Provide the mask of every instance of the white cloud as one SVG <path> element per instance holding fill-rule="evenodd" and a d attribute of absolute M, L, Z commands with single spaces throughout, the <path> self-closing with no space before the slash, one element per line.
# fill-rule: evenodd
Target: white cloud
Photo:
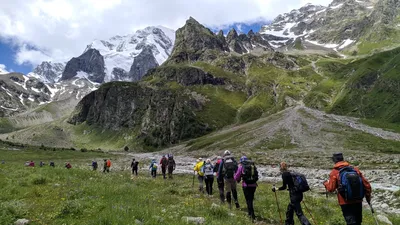
<path fill-rule="evenodd" d="M 93 39 L 105 39 L 112 36 L 132 33 L 136 30 L 151 25 L 162 25 L 174 29 L 181 27 L 189 16 L 210 27 L 219 27 L 236 22 L 259 20 L 271 20 L 279 14 L 301 6 L 305 4 L 305 0 L 175 0 L 50 0 L 0 0 L 0 38 L 10 40 L 21 48 L 15 58 L 17 63 L 29 63 L 36 66 L 41 60 L 66 61 L 72 57 L 80 54 Z M 308 0 L 314 4 L 328 5 L 331 0 Z M 26 46 L 35 46 L 35 49 L 31 49 Z"/>
<path fill-rule="evenodd" d="M 0 64 L 0 74 L 4 74 L 9 72 L 6 70 L 6 66 L 4 64 Z"/>

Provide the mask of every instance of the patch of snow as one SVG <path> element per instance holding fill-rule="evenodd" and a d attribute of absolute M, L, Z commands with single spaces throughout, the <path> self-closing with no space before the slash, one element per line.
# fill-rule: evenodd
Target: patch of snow
<path fill-rule="evenodd" d="M 292 32 L 290 32 L 290 29 L 297 25 L 297 23 L 286 23 L 284 27 L 281 30 L 277 31 L 273 30 L 270 28 L 268 28 L 272 30 L 266 30 L 262 32 L 262 34 L 266 34 L 271 35 L 278 37 L 296 38 L 300 36 L 296 35 Z M 288 34 L 285 34 L 286 33 Z"/>
<path fill-rule="evenodd" d="M 270 41 L 269 44 L 274 48 L 279 48 L 282 46 L 274 44 L 272 44 L 274 43 Z"/>
<path fill-rule="evenodd" d="M 29 100 L 32 102 L 36 101 L 35 100 L 32 96 L 31 94 L 28 99 Z"/>
<path fill-rule="evenodd" d="M 4 106 L 0 106 L 0 107 L 4 109 L 13 111 L 17 111 L 19 108 L 14 109 L 12 108 L 8 108 Z"/>
<path fill-rule="evenodd" d="M 12 97 L 12 94 L 9 92 L 10 91 L 2 86 L 2 89 L 6 91 L 7 94 L 11 97 Z"/>
<path fill-rule="evenodd" d="M 41 79 L 41 76 L 33 72 L 31 72 L 27 74 L 27 77 L 35 78 L 39 80 Z"/>
<path fill-rule="evenodd" d="M 347 39 L 344 41 L 343 42 L 338 48 L 338 49 L 342 49 L 350 45 L 355 42 L 355 40 Z"/>
<path fill-rule="evenodd" d="M 30 89 L 33 90 L 35 92 L 40 93 L 41 91 L 40 90 L 33 87 Z"/>
<path fill-rule="evenodd" d="M 333 49 L 338 47 L 340 45 L 338 44 L 329 44 L 331 43 L 325 44 L 321 44 L 316 41 L 305 40 L 308 42 L 315 45 L 321 46 L 327 48 L 331 48 Z"/>
<path fill-rule="evenodd" d="M 375 7 L 373 6 L 369 6 L 365 8 L 369 9 L 373 9 Z"/>
<path fill-rule="evenodd" d="M 324 9 L 319 11 L 314 14 L 317 15 L 326 11 L 327 9 L 326 8 Z"/>
<path fill-rule="evenodd" d="M 25 105 L 23 99 L 24 101 L 23 96 L 23 95 L 22 93 L 19 97 L 20 101 L 23 105 Z"/>
<path fill-rule="evenodd" d="M 47 84 L 45 84 L 46 86 L 49 90 L 51 94 L 50 95 L 52 100 L 56 94 L 59 90 L 59 87 L 58 89 L 56 85 L 55 88 L 54 88 Z"/>
<path fill-rule="evenodd" d="M 331 6 L 328 8 L 333 9 L 337 9 L 343 6 L 343 3 L 342 3 L 340 4 L 339 4 L 335 6 Z"/>

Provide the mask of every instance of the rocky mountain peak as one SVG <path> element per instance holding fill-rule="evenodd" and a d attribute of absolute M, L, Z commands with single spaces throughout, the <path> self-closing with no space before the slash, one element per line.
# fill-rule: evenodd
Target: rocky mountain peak
<path fill-rule="evenodd" d="M 105 71 L 104 73 L 105 68 L 104 59 L 103 57 L 97 49 L 89 49 L 80 56 L 76 58 L 72 58 L 67 64 L 60 80 L 67 80 L 75 77 L 78 73 L 80 71 L 87 73 L 89 75 L 88 79 L 94 82 L 101 83 L 104 81 L 105 75 Z"/>
<path fill-rule="evenodd" d="M 44 61 L 39 65 L 35 68 L 33 72 L 28 74 L 29 77 L 33 77 L 36 78 L 45 83 L 55 83 L 61 78 L 63 71 L 65 67 L 65 63 L 55 63 L 48 61 Z"/>
<path fill-rule="evenodd" d="M 238 38 L 238 34 L 234 28 L 232 28 L 229 32 L 227 36 L 227 40 L 228 42 L 234 39 Z"/>

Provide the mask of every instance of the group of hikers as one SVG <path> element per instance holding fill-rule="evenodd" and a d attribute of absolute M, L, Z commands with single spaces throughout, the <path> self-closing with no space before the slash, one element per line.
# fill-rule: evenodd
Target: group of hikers
<path fill-rule="evenodd" d="M 109 159 L 104 159 L 103 172 L 110 172 L 111 162 L 111 160 Z M 33 161 L 27 161 L 26 163 L 25 161 L 25 166 L 30 167 L 35 167 L 35 162 Z M 98 166 L 98 165 L 97 161 L 92 161 L 92 164 L 89 166 L 91 166 L 93 170 L 97 170 Z M 64 167 L 71 170 L 72 166 L 70 162 L 66 162 Z M 55 167 L 55 163 L 52 161 L 50 161 L 49 164 L 50 167 Z M 42 167 L 46 165 L 43 161 L 40 161 L 39 166 Z"/>
<path fill-rule="evenodd" d="M 199 191 L 203 194 L 206 192 L 209 196 L 213 195 L 213 185 L 215 176 L 219 192 L 219 197 L 222 204 L 228 203 L 228 207 L 232 209 L 232 203 L 234 203 L 236 208 L 240 208 L 237 191 L 237 183 L 242 182 L 242 188 L 247 206 L 248 216 L 253 220 L 256 218 L 253 203 L 259 177 L 258 171 L 255 163 L 245 156 L 240 157 L 239 164 L 229 150 L 226 150 L 223 155 L 217 157 L 217 161 L 213 164 L 210 159 L 203 160 L 202 157 L 198 159 L 194 167 L 194 178 L 197 174 Z M 371 201 L 371 185 L 363 175 L 358 168 L 352 166 L 345 161 L 342 153 L 336 153 L 331 157 L 334 163 L 334 167 L 330 174 L 329 180 L 324 182 L 326 193 L 331 192 L 337 192 L 338 200 L 342 210 L 343 215 L 347 225 L 362 225 L 362 202 L 365 197 L 372 210 Z M 310 190 L 306 177 L 302 174 L 289 170 L 288 166 L 285 162 L 281 162 L 279 166 L 282 177 L 282 186 L 278 188 L 274 185 L 272 189 L 278 202 L 276 192 L 279 191 L 289 190 L 290 201 L 287 207 L 285 225 L 294 225 L 294 212 L 302 225 L 310 225 L 311 223 L 304 214 L 302 210 L 301 201 L 306 206 L 303 200 L 303 193 Z M 149 168 L 152 177 L 156 178 L 159 165 L 164 179 L 171 178 L 176 167 L 176 163 L 172 154 L 163 155 L 158 165 L 154 156 L 151 160 Z M 130 166 L 132 170 L 132 175 L 138 175 L 138 168 L 139 162 L 133 159 Z M 104 159 L 103 172 L 110 172 L 111 163 L 111 159 Z M 92 161 L 91 167 L 96 171 L 98 167 L 97 161 Z M 35 166 L 33 161 L 29 161 L 24 164 L 31 167 Z M 68 161 L 65 166 L 68 169 L 73 168 Z M 55 167 L 54 162 L 50 162 L 50 166 Z M 41 167 L 45 165 L 43 162 L 39 162 Z M 205 184 L 205 192 L 204 191 L 204 182 Z M 283 223 L 281 215 L 281 223 Z M 280 215 L 279 205 L 278 210 Z"/>
<path fill-rule="evenodd" d="M 204 160 L 199 158 L 194 168 L 194 170 L 199 182 L 199 192 L 204 193 L 203 182 L 206 186 L 206 193 L 211 196 L 213 192 L 212 189 L 215 175 L 217 181 L 219 192 L 220 201 L 224 204 L 226 200 L 230 209 L 232 206 L 232 197 L 236 208 L 240 208 L 237 192 L 237 183 L 242 182 L 242 187 L 247 206 L 248 216 L 253 220 L 255 219 L 254 206 L 253 207 L 254 196 L 257 188 L 258 172 L 254 162 L 250 160 L 245 156 L 240 157 L 239 164 L 227 149 L 222 157 L 217 157 L 217 162 L 213 165 L 210 159 Z M 371 201 L 371 185 L 358 168 L 352 166 L 345 161 L 342 153 L 336 153 L 331 157 L 335 165 L 329 176 L 329 180 L 324 182 L 326 193 L 331 192 L 337 192 L 338 200 L 342 210 L 342 213 L 347 225 L 362 225 L 362 203 L 364 196 L 372 210 Z M 289 171 L 288 166 L 285 162 L 281 162 L 279 166 L 282 177 L 282 186 L 278 188 L 274 186 L 272 189 L 278 202 L 276 191 L 280 191 L 289 190 L 290 201 L 287 207 L 285 225 L 294 225 L 294 212 L 302 225 L 310 225 L 311 223 L 304 214 L 300 203 L 303 201 L 303 193 L 310 190 L 310 188 L 304 175 L 293 171 Z"/>

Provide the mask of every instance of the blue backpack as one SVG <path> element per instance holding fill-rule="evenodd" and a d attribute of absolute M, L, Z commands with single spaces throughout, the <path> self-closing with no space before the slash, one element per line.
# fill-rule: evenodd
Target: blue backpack
<path fill-rule="evenodd" d="M 361 177 L 353 167 L 349 166 L 345 167 L 344 167 L 339 170 L 339 178 L 338 191 L 343 198 L 347 201 L 361 200 L 363 199 L 365 194 L 363 182 Z"/>
<path fill-rule="evenodd" d="M 300 193 L 306 192 L 310 190 L 310 188 L 309 186 L 306 178 L 305 175 L 299 173 L 291 172 L 292 179 L 294 184 L 294 190 L 292 191 Z"/>

